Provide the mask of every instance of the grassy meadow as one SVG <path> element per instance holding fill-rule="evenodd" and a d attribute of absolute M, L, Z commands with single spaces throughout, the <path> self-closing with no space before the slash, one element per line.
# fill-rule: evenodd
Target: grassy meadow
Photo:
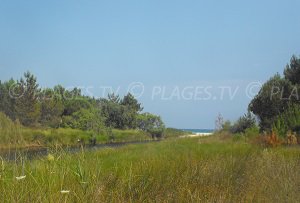
<path fill-rule="evenodd" d="M 207 138 L 192 138 L 170 139 L 155 143 L 125 146 L 120 148 L 108 148 L 103 150 L 82 152 L 74 154 L 66 153 L 62 150 L 56 150 L 46 157 L 30 161 L 23 157 L 16 157 L 15 162 L 6 162 L 2 160 L 0 168 L 0 202 L 7 202 L 300 202 L 300 147 L 292 147 L 263 148 L 249 144 L 242 140 L 234 140 L 230 137 L 215 135 Z"/>

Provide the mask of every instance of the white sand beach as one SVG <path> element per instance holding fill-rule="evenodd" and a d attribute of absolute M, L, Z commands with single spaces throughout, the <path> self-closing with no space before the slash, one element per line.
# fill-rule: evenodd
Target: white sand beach
<path fill-rule="evenodd" d="M 203 137 L 212 135 L 214 133 L 196 133 L 194 134 L 187 135 L 181 136 L 180 135 L 181 138 L 192 137 Z"/>

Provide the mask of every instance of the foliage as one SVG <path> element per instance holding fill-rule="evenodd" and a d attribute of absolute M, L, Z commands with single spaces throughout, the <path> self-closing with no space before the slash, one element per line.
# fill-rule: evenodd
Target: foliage
<path fill-rule="evenodd" d="M 232 134 L 233 134 L 237 137 L 241 136 L 250 137 L 254 136 L 259 134 L 259 129 L 256 124 L 256 120 L 254 116 L 251 112 L 248 112 L 248 113 L 241 117 L 235 122 L 233 124 L 228 120 L 224 122 L 223 123 L 221 131 L 218 132 L 226 132 Z"/>
<path fill-rule="evenodd" d="M 277 74 L 265 83 L 262 87 L 257 96 L 253 99 L 249 105 L 249 110 L 253 112 L 256 116 L 257 115 L 260 121 L 260 126 L 262 130 L 271 129 L 272 124 L 277 116 L 280 115 L 289 104 L 290 100 L 285 98 L 289 98 L 292 90 L 292 86 L 291 82 L 286 80 L 282 78 Z"/>
<path fill-rule="evenodd" d="M 280 136 L 283 136 L 288 130 L 292 130 L 289 125 L 286 125 L 285 121 L 279 118 L 282 113 L 288 109 L 290 105 L 299 104 L 299 99 L 300 71 L 300 59 L 293 55 L 291 59 L 289 65 L 287 65 L 284 71 L 284 79 L 278 73 L 273 77 L 268 80 L 262 87 L 257 96 L 253 99 L 249 105 L 249 110 L 253 112 L 256 116 L 257 115 L 260 121 L 260 126 L 262 131 L 265 130 L 269 131 L 273 128 L 275 123 L 278 132 Z"/>
<path fill-rule="evenodd" d="M 95 134 L 107 134 L 107 129 L 137 129 L 137 119 L 143 109 L 142 104 L 129 93 L 122 98 L 114 94 L 109 94 L 107 98 L 103 98 L 97 99 L 83 95 L 80 88 L 75 88 L 68 90 L 58 84 L 52 88 L 47 88 L 41 89 L 37 82 L 37 78 L 29 72 L 26 72 L 23 77 L 16 81 L 12 79 L 4 83 L 0 81 L 0 111 L 7 115 L 13 121 L 19 120 L 23 126 L 39 128 L 69 128 L 87 131 L 91 131 Z M 163 124 L 159 117 L 155 117 L 153 121 L 153 128 L 146 129 L 148 133 L 151 132 L 157 136 L 160 136 L 161 131 Z"/>
<path fill-rule="evenodd" d="M 122 100 L 118 95 L 110 94 L 108 95 L 108 99 L 102 99 L 99 101 L 101 108 L 102 114 L 105 118 L 105 125 L 113 128 L 124 129 L 131 129 L 136 128 L 136 120 L 138 115 L 143 109 L 136 99 L 129 92 L 127 95 L 126 94 Z"/>
<path fill-rule="evenodd" d="M 152 138 L 160 138 L 162 137 L 164 132 L 165 126 L 160 117 L 156 115 L 148 113 L 142 113 L 144 114 L 139 114 L 137 118 L 137 126 L 138 128 L 151 134 Z"/>
<path fill-rule="evenodd" d="M 2 84 L 0 80 L 0 111 L 4 113 L 10 118 L 13 120 L 17 119 L 16 118 L 16 114 L 15 103 L 16 101 L 13 94 L 13 90 L 15 90 L 11 87 L 16 87 L 16 82 L 12 79 L 11 79 L 8 81 L 3 83 Z"/>
<path fill-rule="evenodd" d="M 93 131 L 96 133 L 98 133 L 105 129 L 104 124 L 102 118 L 100 115 L 100 111 L 98 109 L 92 108 L 84 109 L 86 108 L 80 108 L 79 110 L 75 112 L 70 116 L 62 117 L 65 118 L 70 118 L 64 120 L 63 125 L 66 127 L 75 128 L 73 129 L 89 130 Z"/>
<path fill-rule="evenodd" d="M 39 87 L 38 86 L 36 77 L 31 74 L 32 73 L 26 72 L 24 75 L 24 79 L 22 78 L 16 83 L 18 83 L 18 87 L 17 92 L 21 95 L 20 97 L 16 99 L 16 107 L 15 105 L 17 117 L 23 125 L 28 126 L 32 126 L 37 124 L 40 114 L 40 107 L 38 99 L 38 95 L 40 91 Z"/>
<path fill-rule="evenodd" d="M 143 108 L 139 102 L 138 104 L 138 102 L 131 93 L 127 93 L 129 94 L 125 95 L 121 102 L 120 101 L 121 105 L 122 105 L 126 107 L 134 112 L 136 112 L 137 113 L 142 111 L 143 109 Z"/>
<path fill-rule="evenodd" d="M 285 80 L 286 79 L 290 81 L 294 84 L 300 84 L 300 58 L 297 58 L 294 54 L 291 59 L 290 61 L 290 65 L 287 65 L 284 71 Z"/>
<path fill-rule="evenodd" d="M 234 133 L 245 133 L 246 130 L 250 128 L 251 128 L 256 125 L 256 121 L 254 116 L 249 112 L 248 113 L 238 119 L 230 129 L 231 132 Z"/>
<path fill-rule="evenodd" d="M 62 122 L 62 115 L 64 111 L 64 105 L 62 100 L 52 89 L 48 88 L 43 90 L 42 90 L 40 98 L 41 105 L 40 112 L 41 110 L 40 121 L 41 125 L 56 128 L 58 128 Z"/>
<path fill-rule="evenodd" d="M 274 130 L 278 133 L 280 137 L 285 138 L 287 134 L 288 130 L 289 131 L 300 133 L 300 106 L 297 104 L 291 104 L 293 105 L 289 105 L 288 107 L 283 113 L 276 117 L 276 119 L 273 124 L 272 126 Z"/>

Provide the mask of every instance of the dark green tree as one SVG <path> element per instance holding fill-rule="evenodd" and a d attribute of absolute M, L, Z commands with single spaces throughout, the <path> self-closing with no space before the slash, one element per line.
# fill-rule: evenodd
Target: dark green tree
<path fill-rule="evenodd" d="M 40 95 L 40 111 L 41 113 L 39 122 L 44 126 L 49 126 L 54 128 L 58 128 L 62 122 L 62 115 L 64 111 L 64 107 L 63 102 L 61 98 L 58 94 L 56 94 L 54 90 L 53 90 L 49 88 L 42 90 L 42 91 Z"/>
<path fill-rule="evenodd" d="M 107 99 L 97 99 L 86 96 L 84 96 L 79 88 L 75 88 L 68 90 L 60 85 L 55 86 L 52 90 L 51 88 L 40 89 L 36 77 L 27 71 L 22 78 L 18 81 L 11 80 L 3 83 L 0 80 L 0 110 L 13 120 L 19 120 L 24 126 L 40 126 L 56 128 L 61 127 L 67 127 L 93 131 L 98 133 L 104 129 L 111 129 L 115 128 L 120 129 L 133 129 L 137 128 L 137 118 L 141 118 L 145 117 L 146 120 L 145 125 L 147 126 L 144 130 L 150 133 L 157 138 L 165 128 L 159 116 L 148 114 L 139 115 L 143 109 L 141 105 L 130 92 L 121 99 L 119 95 L 109 94 Z M 142 120 L 139 120 L 141 125 Z"/>
<path fill-rule="evenodd" d="M 279 136 L 284 137 L 286 136 L 288 131 L 297 132 L 299 135 L 300 131 L 300 106 L 297 104 L 291 104 L 282 114 L 278 115 L 273 123 L 272 128 L 274 130 L 278 133 Z"/>
<path fill-rule="evenodd" d="M 286 66 L 285 71 L 284 69 L 284 73 L 285 79 L 286 79 L 292 82 L 292 84 L 300 84 L 300 58 L 295 57 L 297 56 L 292 56 L 291 61 L 290 59 L 290 64 Z"/>
<path fill-rule="evenodd" d="M 138 101 L 139 100 L 135 99 L 133 95 L 129 93 L 126 95 L 125 95 L 121 102 L 121 106 L 122 105 L 124 109 L 123 114 L 123 123 L 125 128 L 132 128 L 130 129 L 136 128 L 136 120 L 138 115 L 143 109 L 141 105 Z"/>
<path fill-rule="evenodd" d="M 135 98 L 131 93 L 127 93 L 129 94 L 125 95 L 121 102 L 121 105 L 123 105 L 127 107 L 137 113 L 141 112 L 143 109 L 142 105 L 141 107 L 141 102 L 140 104 L 136 98 L 135 100 Z"/>
<path fill-rule="evenodd" d="M 40 107 L 38 97 L 40 90 L 37 81 L 36 77 L 29 72 L 24 73 L 24 80 L 22 77 L 18 83 L 18 91 L 19 95 L 23 95 L 18 98 L 16 98 L 16 111 L 17 117 L 23 125 L 27 126 L 36 125 L 40 115 Z"/>
<path fill-rule="evenodd" d="M 105 125 L 108 127 L 122 129 L 126 128 L 125 127 L 125 122 L 124 113 L 125 109 L 124 106 L 120 105 L 119 100 L 114 97 L 113 99 L 101 99 L 100 104 L 100 106 L 103 117 L 105 117 Z"/>
<path fill-rule="evenodd" d="M 276 74 L 263 85 L 257 96 L 253 99 L 249 105 L 249 110 L 259 117 L 261 130 L 266 130 L 271 129 L 273 123 L 277 116 L 281 114 L 288 106 L 294 99 L 292 93 L 294 88 L 290 81 L 281 78 L 279 74 Z"/>
<path fill-rule="evenodd" d="M 15 88 L 17 88 L 16 83 L 13 79 L 10 79 L 9 81 L 2 83 L 0 80 L 0 111 L 6 114 L 10 119 L 15 120 L 16 118 L 15 102 L 15 97 L 17 97 L 17 95 L 14 95 Z"/>

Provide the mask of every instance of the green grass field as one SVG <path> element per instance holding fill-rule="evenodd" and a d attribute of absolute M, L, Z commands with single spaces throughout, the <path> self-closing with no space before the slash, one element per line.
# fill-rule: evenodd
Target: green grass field
<path fill-rule="evenodd" d="M 156 143 L 136 145 L 130 145 L 120 148 L 110 149 L 110 148 L 92 152 L 84 152 L 73 154 L 69 154 L 59 150 L 46 157 L 31 162 L 24 157 L 17 157 L 14 162 L 1 161 L 0 172 L 0 202 L 300 202 L 300 147 L 289 148 L 285 147 L 270 149 L 264 149 L 241 141 L 235 142 L 230 139 L 221 139 L 216 136 L 206 138 L 195 138 L 171 139 Z"/>

